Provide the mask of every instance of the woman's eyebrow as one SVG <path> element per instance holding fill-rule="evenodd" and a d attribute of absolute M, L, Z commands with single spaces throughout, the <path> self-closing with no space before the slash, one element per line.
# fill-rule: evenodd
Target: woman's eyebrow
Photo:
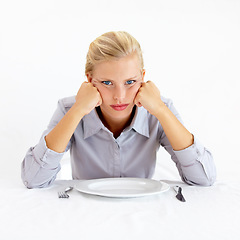
<path fill-rule="evenodd" d="M 104 78 L 98 78 L 95 80 L 105 81 L 109 81 L 113 82 L 115 81 L 110 79 Z M 140 77 L 141 76 L 135 76 L 131 77 L 127 79 L 123 80 L 124 81 L 132 80 Z"/>

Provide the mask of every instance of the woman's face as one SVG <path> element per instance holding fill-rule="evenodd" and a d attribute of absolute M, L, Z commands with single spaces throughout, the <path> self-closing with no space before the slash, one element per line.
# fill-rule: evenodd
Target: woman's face
<path fill-rule="evenodd" d="M 115 61 L 108 61 L 100 63 L 95 66 L 91 76 L 88 75 L 88 80 L 97 88 L 101 95 L 102 99 L 102 103 L 100 107 L 105 120 L 119 120 L 128 118 L 131 115 L 134 104 L 134 100 L 139 88 L 144 79 L 145 71 L 141 71 L 139 60 L 136 54 L 134 54 L 119 59 Z"/>

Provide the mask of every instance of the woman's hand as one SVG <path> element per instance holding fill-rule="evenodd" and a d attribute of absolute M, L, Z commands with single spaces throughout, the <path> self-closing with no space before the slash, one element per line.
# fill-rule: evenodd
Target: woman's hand
<path fill-rule="evenodd" d="M 150 81 L 146 81 L 148 82 L 143 82 L 141 87 L 139 88 L 138 93 L 137 93 L 135 98 L 134 103 L 139 107 L 143 106 L 147 111 L 156 117 L 157 111 L 158 113 L 161 108 L 161 107 L 165 105 L 162 101 L 161 99 L 160 92 L 154 83 Z"/>
<path fill-rule="evenodd" d="M 83 82 L 75 98 L 76 100 L 76 104 L 75 102 L 74 107 L 76 107 L 85 115 L 89 113 L 96 107 L 101 105 L 102 103 L 102 99 L 100 94 L 97 88 L 93 86 L 93 84 L 89 82 Z"/>

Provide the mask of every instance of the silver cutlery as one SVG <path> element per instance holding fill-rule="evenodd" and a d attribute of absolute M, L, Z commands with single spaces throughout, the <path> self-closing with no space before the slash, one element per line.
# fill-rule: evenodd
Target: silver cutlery
<path fill-rule="evenodd" d="M 182 193 L 182 188 L 178 186 L 174 186 L 176 187 L 173 187 L 176 193 L 177 193 L 176 197 L 179 201 L 183 202 L 187 202 L 186 201 Z"/>
<path fill-rule="evenodd" d="M 74 188 L 72 187 L 68 187 L 63 191 L 58 192 L 58 197 L 61 198 L 69 198 L 68 192 L 72 190 Z"/>

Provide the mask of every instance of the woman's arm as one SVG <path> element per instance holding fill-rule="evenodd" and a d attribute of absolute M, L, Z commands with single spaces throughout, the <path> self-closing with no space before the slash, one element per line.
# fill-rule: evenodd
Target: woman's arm
<path fill-rule="evenodd" d="M 161 99 L 159 90 L 157 88 L 152 82 L 143 83 L 135 99 L 135 103 L 138 107 L 142 106 L 158 119 L 161 125 L 163 132 L 160 140 L 162 145 L 169 153 L 172 159 L 176 164 L 180 175 L 183 181 L 189 184 L 203 185 L 208 186 L 213 184 L 216 178 L 216 171 L 214 162 L 211 153 L 195 138 L 193 136 L 183 125 L 179 116 L 174 107 L 170 103 L 166 105 Z"/>
<path fill-rule="evenodd" d="M 39 142 L 36 146 L 29 149 L 21 165 L 21 173 L 22 179 L 26 187 L 30 188 L 43 187 L 49 186 L 55 179 L 57 174 L 60 170 L 60 161 L 65 153 L 70 147 L 71 142 L 70 140 L 76 128 L 82 117 L 92 110 L 96 105 L 101 104 L 101 96 L 93 85 L 85 82 L 80 88 L 76 97 L 67 98 L 59 101 L 58 107 L 51 120 L 47 130 L 43 134 Z"/>

